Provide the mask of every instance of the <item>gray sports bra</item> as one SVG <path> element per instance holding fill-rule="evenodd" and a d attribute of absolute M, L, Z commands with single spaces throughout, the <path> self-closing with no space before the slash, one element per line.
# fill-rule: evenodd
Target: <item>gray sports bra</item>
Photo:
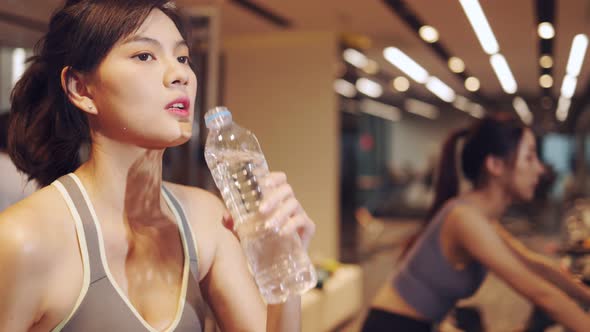
<path fill-rule="evenodd" d="M 477 261 L 473 261 L 462 270 L 457 270 L 447 259 L 443 254 L 440 239 L 440 232 L 446 218 L 452 208 L 458 204 L 464 203 L 457 198 L 446 203 L 431 221 L 422 235 L 405 257 L 401 267 L 393 281 L 393 286 L 404 300 L 429 320 L 437 322 L 443 319 L 447 313 L 451 310 L 458 300 L 473 295 L 482 284 L 487 274 L 487 268 Z"/>
<path fill-rule="evenodd" d="M 97 220 L 95 211 L 87 193 L 79 179 L 75 174 L 71 173 L 55 181 L 52 185 L 56 187 L 62 195 L 68 206 L 75 222 L 84 267 L 83 276 L 83 285 L 75 306 L 71 312 L 53 331 L 74 331 L 97 332 L 111 331 L 140 332 L 157 332 L 139 314 L 114 281 L 107 264 L 100 225 Z M 179 203 L 167 189 L 162 186 L 162 193 L 168 205 L 175 215 L 181 235 L 185 258 L 182 287 L 175 318 L 173 322 L 166 332 L 196 332 L 204 330 L 202 324 L 206 310 L 206 306 L 201 296 L 198 280 L 196 243 L 185 215 Z"/>

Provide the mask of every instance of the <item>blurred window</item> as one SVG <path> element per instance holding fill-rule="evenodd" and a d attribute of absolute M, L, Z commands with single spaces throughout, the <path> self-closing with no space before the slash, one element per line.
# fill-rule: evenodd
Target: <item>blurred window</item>
<path fill-rule="evenodd" d="M 0 112 L 8 111 L 9 106 L 10 93 L 15 84 L 25 71 L 27 66 L 26 61 L 27 58 L 32 55 L 32 51 L 29 49 L 6 47 L 0 47 Z"/>

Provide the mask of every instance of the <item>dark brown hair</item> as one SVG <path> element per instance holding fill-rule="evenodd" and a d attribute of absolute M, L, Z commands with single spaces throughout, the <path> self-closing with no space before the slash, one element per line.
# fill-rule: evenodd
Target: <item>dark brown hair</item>
<path fill-rule="evenodd" d="M 410 239 L 402 252 L 402 256 L 406 254 L 430 222 L 446 202 L 459 194 L 459 173 L 463 174 L 468 181 L 476 188 L 484 185 L 487 178 L 484 169 L 485 159 L 491 155 L 508 161 L 514 157 L 526 127 L 509 113 L 499 112 L 487 116 L 475 123 L 471 127 L 459 129 L 451 133 L 444 142 L 441 152 L 437 178 L 435 184 L 435 197 L 427 215 L 426 223 L 418 233 Z M 462 167 L 457 168 L 457 151 L 458 143 L 461 138 L 465 139 L 460 158 Z"/>
<path fill-rule="evenodd" d="M 51 17 L 47 32 L 35 47 L 35 55 L 28 59 L 30 65 L 11 93 L 11 116 L 8 139 L 8 152 L 18 169 L 29 175 L 29 180 L 34 179 L 43 187 L 61 176 L 77 169 L 80 165 L 79 150 L 82 143 L 90 141 L 90 131 L 86 114 L 75 107 L 69 100 L 62 88 L 60 75 L 65 66 L 79 73 L 92 73 L 118 41 L 134 33 L 141 25 L 153 9 L 159 9 L 172 19 L 184 38 L 188 41 L 180 18 L 176 12 L 175 4 L 167 0 L 67 0 L 63 7 L 58 9 Z"/>
<path fill-rule="evenodd" d="M 507 160 L 513 157 L 521 140 L 526 127 L 509 113 L 499 112 L 488 116 L 475 123 L 472 127 L 458 130 L 452 133 L 445 141 L 442 148 L 437 180 L 435 184 L 435 198 L 428 215 L 429 220 L 437 213 L 447 200 L 458 195 L 459 191 L 459 171 L 475 188 L 485 184 L 486 176 L 484 169 L 484 163 L 487 156 L 493 156 Z M 460 156 L 461 164 L 460 170 L 456 165 L 458 140 L 464 136 L 465 140 Z"/>

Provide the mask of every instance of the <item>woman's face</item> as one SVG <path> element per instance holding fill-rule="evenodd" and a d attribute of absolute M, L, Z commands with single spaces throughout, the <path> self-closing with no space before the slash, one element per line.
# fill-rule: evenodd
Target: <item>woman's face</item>
<path fill-rule="evenodd" d="M 153 10 L 137 31 L 133 34 L 116 43 L 91 77 L 88 86 L 88 90 L 98 114 L 91 120 L 92 128 L 95 132 L 115 140 L 148 148 L 162 148 L 178 145 L 187 141 L 191 137 L 197 83 L 195 74 L 189 65 L 189 50 L 183 38 L 171 19 L 159 10 Z"/>
<path fill-rule="evenodd" d="M 513 168 L 508 174 L 507 180 L 512 195 L 518 200 L 530 201 L 533 197 L 537 185 L 540 177 L 544 173 L 544 168 L 538 158 L 537 153 L 536 140 L 534 135 L 530 129 L 525 129 L 517 149 Z"/>

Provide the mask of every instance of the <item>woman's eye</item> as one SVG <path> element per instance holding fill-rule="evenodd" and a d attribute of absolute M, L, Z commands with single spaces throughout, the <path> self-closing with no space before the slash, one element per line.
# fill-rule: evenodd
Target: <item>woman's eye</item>
<path fill-rule="evenodd" d="M 151 54 L 147 53 L 143 53 L 135 56 L 137 58 L 141 61 L 145 62 L 153 59 L 153 56 Z"/>
<path fill-rule="evenodd" d="M 178 57 L 178 61 L 183 64 L 185 64 L 189 62 L 189 60 L 188 56 L 180 56 L 182 57 Z"/>

